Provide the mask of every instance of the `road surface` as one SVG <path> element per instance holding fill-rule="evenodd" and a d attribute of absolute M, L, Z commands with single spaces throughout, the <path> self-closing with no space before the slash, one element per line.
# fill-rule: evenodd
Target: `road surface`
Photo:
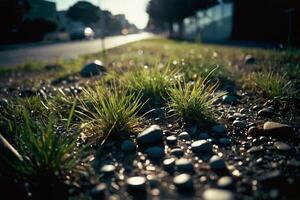
<path fill-rule="evenodd" d="M 50 62 L 56 59 L 70 59 L 75 58 L 80 55 L 90 54 L 102 51 L 101 39 L 94 39 L 96 40 L 82 41 L 74 41 L 58 43 L 50 44 L 24 45 L 9 46 L 5 47 L 1 47 L 0 52 L 0 67 L 9 67 L 18 65 L 22 64 L 27 61 L 37 61 Z M 147 33 L 140 33 L 138 34 L 134 34 L 123 36 L 117 36 L 107 37 L 105 40 L 105 48 L 108 49 L 123 45 L 132 42 L 153 37 L 154 35 Z"/>

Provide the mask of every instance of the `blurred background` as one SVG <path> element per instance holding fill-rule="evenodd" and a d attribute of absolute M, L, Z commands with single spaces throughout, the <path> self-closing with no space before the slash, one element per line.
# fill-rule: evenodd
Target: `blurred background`
<path fill-rule="evenodd" d="M 266 44 L 272 44 L 283 47 L 300 46 L 300 0 L 294 0 L 91 0 L 87 1 L 65 0 L 1 0 L 0 6 L 1 24 L 0 28 L 1 34 L 0 41 L 1 45 L 42 41 L 49 41 L 53 42 L 85 39 L 89 40 L 100 37 L 116 35 L 125 35 L 144 31 L 167 35 L 172 38 L 203 42 L 251 41 Z"/>

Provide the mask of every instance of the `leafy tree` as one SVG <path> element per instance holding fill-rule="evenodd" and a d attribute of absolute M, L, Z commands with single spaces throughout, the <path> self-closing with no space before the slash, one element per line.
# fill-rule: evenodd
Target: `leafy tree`
<path fill-rule="evenodd" d="M 72 20 L 81 22 L 85 25 L 89 25 L 93 23 L 98 22 L 100 18 L 99 13 L 100 10 L 99 7 L 95 6 L 92 4 L 88 2 L 84 1 L 79 1 L 69 8 L 66 14 L 67 17 Z"/>

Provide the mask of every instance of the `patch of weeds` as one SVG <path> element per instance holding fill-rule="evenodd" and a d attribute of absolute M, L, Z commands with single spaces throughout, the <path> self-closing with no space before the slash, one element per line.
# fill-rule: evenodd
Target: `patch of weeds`
<path fill-rule="evenodd" d="M 291 81 L 287 81 L 286 75 L 275 74 L 271 72 L 265 73 L 267 72 L 261 72 L 257 73 L 253 73 L 251 77 L 252 80 L 255 86 L 260 89 L 268 96 L 274 98 L 284 99 L 288 98 L 294 98 L 297 93 L 297 91 L 292 87 L 292 83 Z"/>
<path fill-rule="evenodd" d="M 147 68 L 142 69 L 137 71 L 125 74 L 125 83 L 130 90 L 135 94 L 142 94 L 142 99 L 144 102 L 147 101 L 147 105 L 151 108 L 163 105 L 168 97 L 167 93 L 172 84 L 178 75 L 178 70 L 174 69 L 170 69 L 167 65 L 167 67 L 160 69 L 159 67 Z"/>
<path fill-rule="evenodd" d="M 177 116 L 181 117 L 184 122 L 191 123 L 203 124 L 203 122 L 208 122 L 213 121 L 213 109 L 212 107 L 213 103 L 217 101 L 221 97 L 227 93 L 222 92 L 218 93 L 215 93 L 218 87 L 218 83 L 211 83 L 206 79 L 199 79 L 192 82 L 178 82 L 174 87 L 169 90 L 170 99 L 168 103 L 168 106 L 170 110 L 174 111 Z"/>
<path fill-rule="evenodd" d="M 144 105 L 141 100 L 141 95 L 137 94 L 131 93 L 126 89 L 119 87 L 115 86 L 111 88 L 108 88 L 101 84 L 97 84 L 94 89 L 90 87 L 83 90 L 83 95 L 80 99 L 81 109 L 76 111 L 82 118 L 86 122 L 83 126 L 88 134 L 89 131 L 94 137 L 98 138 L 119 137 L 125 134 L 132 133 L 136 132 L 139 124 L 140 124 L 140 120 L 137 114 Z M 106 139 L 102 140 L 105 141 Z"/>

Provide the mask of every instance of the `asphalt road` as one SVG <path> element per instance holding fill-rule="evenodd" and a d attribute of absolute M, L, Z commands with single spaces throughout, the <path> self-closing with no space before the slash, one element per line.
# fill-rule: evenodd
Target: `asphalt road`
<path fill-rule="evenodd" d="M 96 40 L 80 41 L 74 41 L 57 43 L 47 44 L 39 44 L 7 46 L 0 48 L 0 67 L 9 67 L 18 65 L 22 64 L 27 61 L 37 61 L 50 62 L 56 59 L 70 59 L 78 57 L 76 56 L 87 54 L 99 52 L 103 50 L 102 47 L 101 39 L 94 39 Z M 105 48 L 108 49 L 123 45 L 132 42 L 153 37 L 154 35 L 147 33 L 141 33 L 137 34 L 133 34 L 124 36 L 114 36 L 105 38 Z"/>

